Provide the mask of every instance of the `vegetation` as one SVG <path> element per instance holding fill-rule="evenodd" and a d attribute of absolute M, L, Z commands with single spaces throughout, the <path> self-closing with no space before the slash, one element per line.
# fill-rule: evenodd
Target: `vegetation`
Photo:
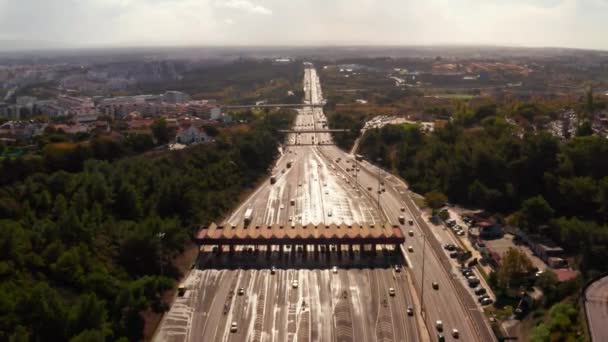
<path fill-rule="evenodd" d="M 283 64 L 274 63 L 270 60 L 240 59 L 227 63 L 198 66 L 184 73 L 183 77 L 178 80 L 164 80 L 160 82 L 149 82 L 140 84 L 137 89 L 133 89 L 132 93 L 161 93 L 168 89 L 182 91 L 189 94 L 195 99 L 215 99 L 224 103 L 253 103 L 259 100 L 267 100 L 273 103 L 300 103 L 303 97 L 302 81 L 303 73 L 303 68 L 301 63 L 297 61 Z M 292 91 L 293 95 L 287 94 L 288 89 Z"/>
<path fill-rule="evenodd" d="M 450 123 L 424 136 L 416 125 L 389 125 L 382 128 L 368 131 L 362 139 L 360 150 L 369 160 L 382 160 L 382 164 L 409 181 L 412 188 L 417 192 L 439 191 L 446 194 L 451 201 L 457 202 L 507 214 L 519 211 L 520 225 L 531 232 L 541 232 L 555 240 L 568 250 L 581 256 L 581 266 L 583 271 L 594 273 L 608 270 L 607 265 L 598 261 L 608 257 L 608 250 L 605 246 L 608 239 L 608 139 L 598 136 L 575 137 L 565 143 L 545 132 L 520 134 L 495 109 L 486 107 L 465 115 L 458 115 L 454 123 Z"/>
<path fill-rule="evenodd" d="M 173 287 L 179 272 L 170 261 L 183 251 L 186 242 L 199 223 L 216 219 L 237 202 L 240 193 L 262 176 L 275 157 L 280 136 L 275 130 L 287 127 L 293 118 L 292 113 L 275 111 L 253 121 L 251 125 L 220 133 L 214 145 L 201 145 L 187 150 L 113 160 L 96 160 L 86 157 L 95 146 L 63 145 L 49 147 L 48 155 L 38 161 L 40 170 L 59 170 L 52 172 L 28 172 L 26 177 L 17 177 L 10 168 L 2 168 L 3 185 L 0 189 L 0 293 L 0 340 L 68 341 L 140 340 L 144 323 L 141 314 L 147 311 L 161 312 L 167 308 L 162 294 Z"/>

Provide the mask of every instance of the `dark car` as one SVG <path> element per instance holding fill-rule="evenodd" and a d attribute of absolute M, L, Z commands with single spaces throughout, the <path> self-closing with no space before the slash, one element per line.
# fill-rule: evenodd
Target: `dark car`
<path fill-rule="evenodd" d="M 486 294 L 487 292 L 485 288 L 481 287 L 474 289 L 474 293 L 479 296 L 482 295 Z"/>

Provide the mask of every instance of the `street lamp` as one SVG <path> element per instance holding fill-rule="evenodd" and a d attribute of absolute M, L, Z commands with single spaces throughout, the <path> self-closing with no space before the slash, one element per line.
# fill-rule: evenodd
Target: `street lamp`
<path fill-rule="evenodd" d="M 162 240 L 165 236 L 166 233 L 162 232 L 156 233 L 159 240 L 159 246 L 160 250 L 159 257 L 160 271 L 160 275 L 163 276 L 163 267 L 162 248 Z"/>

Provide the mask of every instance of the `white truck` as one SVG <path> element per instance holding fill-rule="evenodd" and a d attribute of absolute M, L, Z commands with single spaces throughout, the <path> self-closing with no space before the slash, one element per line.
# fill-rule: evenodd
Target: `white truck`
<path fill-rule="evenodd" d="M 244 218 L 244 224 L 247 225 L 251 223 L 252 218 L 253 214 L 253 210 L 252 208 L 248 208 L 245 213 Z"/>

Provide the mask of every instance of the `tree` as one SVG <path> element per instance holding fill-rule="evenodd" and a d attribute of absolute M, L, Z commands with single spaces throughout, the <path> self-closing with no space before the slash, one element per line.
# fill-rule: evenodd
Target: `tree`
<path fill-rule="evenodd" d="M 528 199 L 523 202 L 520 210 L 522 222 L 525 227 L 530 230 L 535 231 L 537 230 L 539 225 L 546 223 L 553 217 L 555 212 L 541 194 L 537 196 Z"/>
<path fill-rule="evenodd" d="M 532 263 L 525 253 L 515 248 L 509 248 L 507 252 L 505 252 L 501 260 L 501 264 L 497 272 L 498 283 L 505 288 L 513 288 L 522 284 L 525 282 L 528 275 L 533 269 Z"/>
<path fill-rule="evenodd" d="M 76 335 L 84 331 L 95 330 L 103 334 L 108 334 L 109 332 L 107 325 L 107 314 L 104 302 L 97 299 L 95 293 L 81 296 L 75 306 L 72 307 L 68 319 L 68 325 L 71 335 Z"/>
<path fill-rule="evenodd" d="M 165 144 L 169 142 L 170 138 L 170 131 L 167 122 L 165 118 L 160 118 L 156 120 L 155 120 L 151 127 L 152 129 L 153 134 L 155 138 L 159 144 Z"/>
<path fill-rule="evenodd" d="M 435 210 L 440 208 L 444 206 L 447 201 L 447 198 L 443 193 L 435 191 L 430 191 L 432 192 L 428 192 L 424 195 L 426 203 L 429 207 Z"/>
<path fill-rule="evenodd" d="M 550 332 L 548 328 L 544 323 L 541 323 L 535 327 L 530 338 L 530 342 L 546 342 L 550 341 Z"/>
<path fill-rule="evenodd" d="M 577 127 L 575 135 L 578 137 L 590 136 L 593 135 L 593 131 L 591 122 L 589 120 L 585 120 Z"/>

